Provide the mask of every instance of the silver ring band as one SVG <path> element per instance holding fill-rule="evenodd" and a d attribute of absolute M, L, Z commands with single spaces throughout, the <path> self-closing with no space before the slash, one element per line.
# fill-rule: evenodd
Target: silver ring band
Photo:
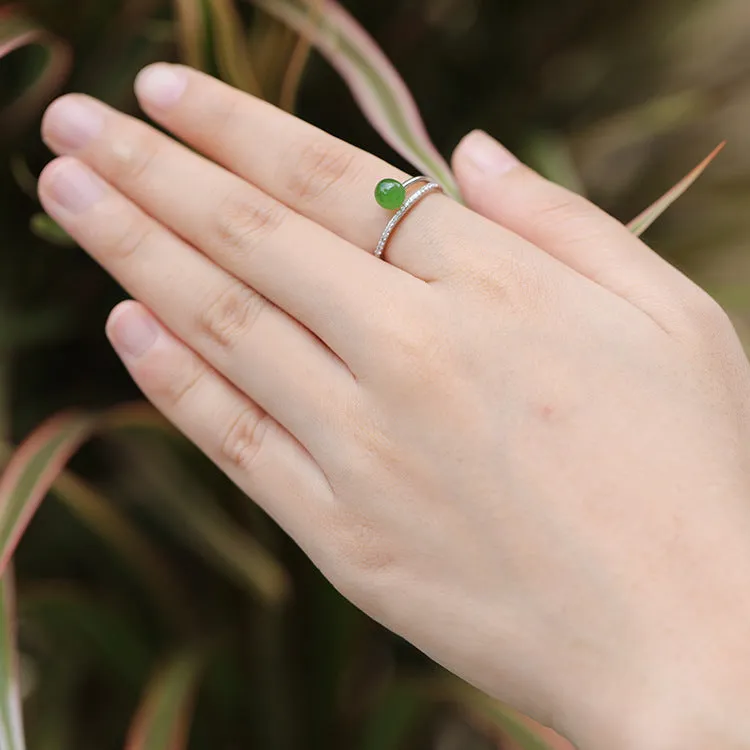
<path fill-rule="evenodd" d="M 392 234 L 398 226 L 412 209 L 425 197 L 429 194 L 436 191 L 443 192 L 442 186 L 431 178 L 426 176 L 418 176 L 408 180 L 403 183 L 404 188 L 422 182 L 427 183 L 407 198 L 401 207 L 389 222 L 382 234 L 379 242 L 374 254 L 376 258 L 382 258 Z"/>

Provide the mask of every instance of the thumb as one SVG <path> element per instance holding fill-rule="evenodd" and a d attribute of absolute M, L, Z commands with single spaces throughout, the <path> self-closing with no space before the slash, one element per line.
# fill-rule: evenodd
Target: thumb
<path fill-rule="evenodd" d="M 665 299 L 690 300 L 698 293 L 703 294 L 696 285 L 629 232 L 625 226 L 581 196 L 547 180 L 526 166 L 484 131 L 474 131 L 464 138 L 453 153 L 453 168 L 467 205 L 473 210 L 523 237 L 576 271 L 640 308 L 663 326 L 670 322 L 665 320 Z"/>

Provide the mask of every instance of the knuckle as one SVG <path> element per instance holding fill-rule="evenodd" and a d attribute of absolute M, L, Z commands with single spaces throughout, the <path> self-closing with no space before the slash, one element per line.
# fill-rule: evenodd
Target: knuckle
<path fill-rule="evenodd" d="M 725 333 L 733 329 L 731 321 L 725 310 L 707 293 L 702 290 L 697 290 L 690 300 L 684 303 L 683 312 L 687 319 L 689 328 L 695 333 L 702 337 L 712 338 Z"/>
<path fill-rule="evenodd" d="M 221 290 L 218 294 L 200 313 L 198 319 L 198 329 L 213 342 L 226 349 L 233 347 L 239 339 L 249 333 L 266 304 L 260 296 L 240 282 L 233 282 Z"/>
<path fill-rule="evenodd" d="M 450 342 L 448 336 L 439 334 L 438 327 L 427 321 L 415 321 L 391 325 L 385 335 L 390 353 L 389 360 L 399 379 L 411 385 L 415 379 L 423 384 L 430 381 L 434 372 L 449 367 L 450 353 Z"/>
<path fill-rule="evenodd" d="M 179 377 L 175 377 L 174 361 L 167 362 L 154 362 L 153 367 L 156 374 L 152 390 L 159 401 L 164 403 L 172 410 L 179 410 L 187 407 L 187 403 L 195 392 L 199 390 L 208 371 L 205 367 L 196 363 L 187 368 L 181 368 Z"/>
<path fill-rule="evenodd" d="M 373 523 L 359 514 L 350 513 L 337 534 L 336 554 L 349 574 L 357 583 L 362 584 L 369 575 L 384 573 L 391 569 L 396 561 L 393 551 L 384 543 L 381 535 Z"/>
<path fill-rule="evenodd" d="M 123 140 L 114 139 L 110 147 L 113 159 L 113 168 L 118 178 L 130 184 L 134 184 L 145 179 L 148 172 L 153 166 L 159 152 L 158 144 L 154 134 L 150 132 L 144 127 L 139 126 L 132 129 Z"/>
<path fill-rule="evenodd" d="M 243 133 L 248 127 L 242 111 L 242 93 L 235 91 L 230 91 L 228 95 L 224 95 L 217 97 L 212 97 L 211 106 L 202 111 L 206 115 L 204 129 L 217 134 L 217 140 L 221 142 L 225 141 L 240 129 Z"/>
<path fill-rule="evenodd" d="M 216 214 L 216 232 L 223 247 L 234 253 L 240 253 L 245 257 L 248 252 L 261 246 L 283 223 L 287 210 L 280 204 L 264 202 L 258 197 L 254 197 L 246 190 L 240 190 L 231 193 L 222 201 Z"/>
<path fill-rule="evenodd" d="M 328 143 L 321 140 L 307 142 L 295 159 L 289 184 L 289 192 L 294 200 L 304 203 L 318 199 L 338 186 L 353 181 L 356 162 L 356 152 L 351 148 L 335 142 Z"/>
<path fill-rule="evenodd" d="M 382 534 L 373 523 L 360 515 L 348 514 L 346 520 L 337 527 L 332 548 L 334 559 L 331 560 L 331 568 L 336 570 L 336 583 L 339 590 L 365 610 L 371 612 L 380 608 L 379 603 L 384 599 L 389 577 L 396 567 L 397 559 L 392 547 L 385 543 Z"/>
<path fill-rule="evenodd" d="M 502 304 L 506 312 L 510 312 L 517 316 L 522 317 L 538 310 L 548 310 L 550 305 L 550 297 L 554 295 L 546 275 L 537 263 L 526 258 L 521 258 L 511 251 L 486 270 L 482 270 L 471 279 L 473 288 L 492 304 Z"/>
<path fill-rule="evenodd" d="M 119 261 L 126 261 L 148 246 L 154 238 L 157 231 L 157 224 L 141 216 L 136 216 L 130 221 L 112 243 L 109 248 L 109 256 Z"/>
<path fill-rule="evenodd" d="M 247 407 L 239 414 L 226 431 L 224 438 L 220 445 L 220 454 L 223 460 L 233 466 L 245 472 L 251 472 L 256 465 L 266 439 L 270 423 L 269 417 L 253 407 Z"/>
<path fill-rule="evenodd" d="M 564 226 L 567 235 L 580 233 L 584 239 L 591 235 L 590 205 L 583 197 L 570 193 L 564 192 L 560 194 L 555 191 L 556 195 L 543 198 L 534 204 L 534 210 L 530 219 L 536 231 L 541 232 L 547 232 L 557 230 Z"/>

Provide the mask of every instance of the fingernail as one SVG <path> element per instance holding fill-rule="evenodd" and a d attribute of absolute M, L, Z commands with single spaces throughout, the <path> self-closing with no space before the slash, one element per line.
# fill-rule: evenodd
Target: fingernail
<path fill-rule="evenodd" d="M 151 347 L 159 334 L 159 329 L 153 318 L 137 304 L 131 303 L 125 303 L 114 310 L 107 327 L 107 334 L 114 348 L 123 359 L 136 359 L 142 357 Z"/>
<path fill-rule="evenodd" d="M 462 144 L 463 154 L 480 172 L 489 176 L 499 176 L 506 173 L 519 165 L 520 161 L 497 141 L 485 132 L 478 130 L 467 135 Z"/>
<path fill-rule="evenodd" d="M 57 161 L 52 167 L 52 173 L 49 179 L 49 194 L 52 200 L 67 211 L 76 214 L 83 212 L 89 208 L 100 199 L 104 192 L 104 186 L 99 177 L 81 163 L 69 158 Z"/>
<path fill-rule="evenodd" d="M 96 104 L 87 100 L 70 97 L 65 97 L 54 102 L 47 110 L 43 124 L 43 132 L 46 140 L 53 140 L 56 146 L 60 146 L 67 150 L 76 150 L 82 148 L 90 141 L 101 133 L 103 129 L 104 119 L 101 111 Z"/>
<path fill-rule="evenodd" d="M 185 70 L 180 67 L 162 63 L 157 63 L 146 68 L 140 72 L 136 79 L 135 88 L 137 96 L 142 100 L 155 107 L 165 109 L 175 105 L 179 100 L 187 87 L 187 76 Z"/>

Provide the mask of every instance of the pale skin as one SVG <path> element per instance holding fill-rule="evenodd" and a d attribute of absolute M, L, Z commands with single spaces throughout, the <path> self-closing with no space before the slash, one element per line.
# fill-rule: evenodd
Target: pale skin
<path fill-rule="evenodd" d="M 519 164 L 487 135 L 472 133 L 458 148 L 453 162 L 468 208 L 442 195 L 428 195 L 394 236 L 383 263 L 371 254 L 390 215 L 374 203 L 373 188 L 382 177 L 407 178 L 394 167 L 252 97 L 186 68 L 159 64 L 141 72 L 135 87 L 146 114 L 191 148 L 92 99 L 72 94 L 52 103 L 43 123 L 44 139 L 60 157 L 45 169 L 38 185 L 45 209 L 135 298 L 116 307 L 107 324 L 108 337 L 145 395 L 289 533 L 338 588 L 361 608 L 463 678 L 564 734 L 582 750 L 663 750 L 750 748 L 750 461 L 750 367 L 729 319 L 710 297 L 601 210 Z"/>

